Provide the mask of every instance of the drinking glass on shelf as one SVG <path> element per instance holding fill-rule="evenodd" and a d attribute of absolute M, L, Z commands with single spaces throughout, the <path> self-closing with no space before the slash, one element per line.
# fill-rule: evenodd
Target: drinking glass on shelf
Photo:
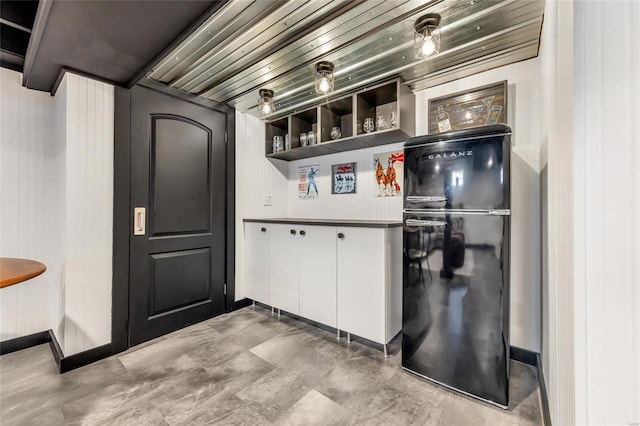
<path fill-rule="evenodd" d="M 333 127 L 330 133 L 331 138 L 335 140 L 335 139 L 339 139 L 341 136 L 341 131 L 339 127 Z"/>
<path fill-rule="evenodd" d="M 315 145 L 316 143 L 316 137 L 315 132 L 311 131 L 309 131 L 307 136 L 309 145 Z"/>
<path fill-rule="evenodd" d="M 291 146 L 290 139 L 288 134 L 285 134 L 284 139 L 284 150 L 287 151 L 291 150 Z"/>
<path fill-rule="evenodd" d="M 301 146 L 304 147 L 308 146 L 308 142 L 307 133 L 301 133 L 299 137 Z"/>
<path fill-rule="evenodd" d="M 374 130 L 374 126 L 373 119 L 371 118 L 365 118 L 364 124 L 363 127 L 364 131 L 368 133 L 373 131 Z"/>
<path fill-rule="evenodd" d="M 395 110 L 394 112 L 391 112 L 390 123 L 390 127 L 393 128 L 397 127 L 397 118 Z"/>
<path fill-rule="evenodd" d="M 273 137 L 273 150 L 272 148 L 273 153 L 277 153 L 282 152 L 283 144 L 283 137 L 277 135 Z"/>
<path fill-rule="evenodd" d="M 386 122 L 384 118 L 385 117 L 381 115 L 379 116 L 378 117 L 376 123 L 376 130 L 382 130 L 386 128 Z"/>

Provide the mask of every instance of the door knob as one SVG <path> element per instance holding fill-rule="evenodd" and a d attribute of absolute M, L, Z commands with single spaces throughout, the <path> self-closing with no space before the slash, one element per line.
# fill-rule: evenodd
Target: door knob
<path fill-rule="evenodd" d="M 296 231 L 293 229 L 290 230 L 291 235 L 296 235 Z"/>
<path fill-rule="evenodd" d="M 261 232 L 265 233 L 266 232 L 266 228 L 264 227 L 262 227 L 261 230 Z"/>
<path fill-rule="evenodd" d="M 345 235 L 342 233 L 338 233 L 338 235 L 337 235 L 339 239 L 344 239 Z"/>
<path fill-rule="evenodd" d="M 301 230 L 300 233 L 301 236 L 305 236 L 306 234 L 307 233 L 303 230 Z"/>

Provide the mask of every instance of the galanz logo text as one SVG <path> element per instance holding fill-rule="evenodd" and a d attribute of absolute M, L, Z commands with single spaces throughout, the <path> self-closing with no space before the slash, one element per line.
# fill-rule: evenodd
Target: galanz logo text
<path fill-rule="evenodd" d="M 457 152 L 447 152 L 443 153 L 431 154 L 428 157 L 428 159 L 434 159 L 453 158 L 471 156 L 473 155 L 473 151 L 459 151 Z"/>

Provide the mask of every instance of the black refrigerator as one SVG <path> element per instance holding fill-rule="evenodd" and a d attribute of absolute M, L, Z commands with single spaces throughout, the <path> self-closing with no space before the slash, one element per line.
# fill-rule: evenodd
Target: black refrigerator
<path fill-rule="evenodd" d="M 464 130 L 411 138 L 405 144 L 405 187 L 403 217 L 403 312 L 402 365 L 405 370 L 437 383 L 490 403 L 506 408 L 509 401 L 509 330 L 510 158 L 510 127 L 503 125 L 491 125 Z"/>

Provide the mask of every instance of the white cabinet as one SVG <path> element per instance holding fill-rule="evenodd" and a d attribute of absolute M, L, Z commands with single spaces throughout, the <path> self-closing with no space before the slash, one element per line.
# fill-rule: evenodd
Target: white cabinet
<path fill-rule="evenodd" d="M 336 230 L 338 234 L 337 251 L 337 328 L 385 345 L 402 329 L 402 232 L 400 227 L 384 228 L 340 227 Z"/>
<path fill-rule="evenodd" d="M 263 223 L 246 222 L 244 226 L 245 243 L 244 248 L 244 272 L 245 294 L 247 298 L 267 304 L 269 304 L 269 259 L 270 255 L 269 244 L 270 225 Z"/>
<path fill-rule="evenodd" d="M 336 323 L 336 306 L 335 227 L 309 226 L 298 224 L 272 224 L 269 247 L 271 263 L 269 278 L 270 283 L 269 294 L 270 305 L 282 310 L 334 327 Z"/>
<path fill-rule="evenodd" d="M 300 225 L 298 229 L 299 240 L 300 300 L 300 316 L 336 328 L 336 227 L 310 225 Z"/>
<path fill-rule="evenodd" d="M 402 329 L 402 230 L 400 226 L 388 227 L 325 226 L 318 224 L 245 222 L 245 284 L 247 297 L 270 305 L 277 308 L 385 345 Z"/>
<path fill-rule="evenodd" d="M 283 224 L 272 224 L 269 244 L 270 258 L 270 270 L 269 279 L 270 283 L 269 292 L 269 300 L 270 305 L 282 310 L 295 314 L 299 314 L 299 269 L 298 265 L 299 259 L 299 239 L 298 232 L 295 225 Z"/>

